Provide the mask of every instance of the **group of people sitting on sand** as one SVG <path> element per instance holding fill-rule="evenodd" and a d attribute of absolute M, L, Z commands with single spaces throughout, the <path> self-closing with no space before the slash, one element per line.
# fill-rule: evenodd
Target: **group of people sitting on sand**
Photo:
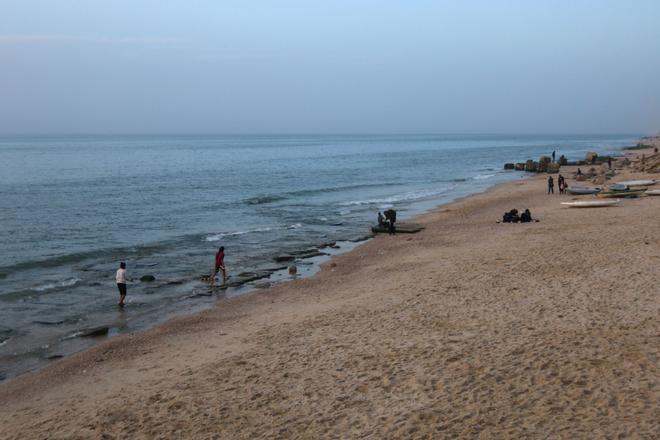
<path fill-rule="evenodd" d="M 511 211 L 504 213 L 502 223 L 525 223 L 532 222 L 533 220 L 531 213 L 529 209 L 525 209 L 521 215 L 518 210 L 514 208 Z"/>

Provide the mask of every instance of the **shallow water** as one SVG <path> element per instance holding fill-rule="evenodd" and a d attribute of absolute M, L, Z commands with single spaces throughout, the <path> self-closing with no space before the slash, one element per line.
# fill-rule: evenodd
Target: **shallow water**
<path fill-rule="evenodd" d="M 502 171 L 503 164 L 551 154 L 555 150 L 571 159 L 581 158 L 588 149 L 608 154 L 637 141 L 638 135 L 598 136 L 417 135 L 413 136 L 100 136 L 0 137 L 0 248 L 0 376 L 11 376 L 44 364 L 49 356 L 76 351 L 93 342 L 74 337 L 81 328 L 107 324 L 111 334 L 145 328 L 175 314 L 197 310 L 223 297 L 245 291 L 240 288 L 208 296 L 199 276 L 211 271 L 215 249 L 222 244 L 226 249 L 226 264 L 231 274 L 274 267 L 273 256 L 339 240 L 349 240 L 366 235 L 377 211 L 394 206 L 403 218 L 504 181 L 521 178 L 524 173 Z M 118 311 L 114 272 L 119 261 L 127 261 L 129 277 L 129 307 Z M 155 275 L 156 282 L 138 282 L 141 275 Z M 274 278 L 288 279 L 277 272 Z"/>

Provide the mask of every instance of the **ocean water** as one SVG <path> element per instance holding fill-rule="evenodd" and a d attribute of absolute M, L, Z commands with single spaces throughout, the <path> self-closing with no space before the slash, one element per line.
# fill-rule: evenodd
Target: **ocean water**
<path fill-rule="evenodd" d="M 588 149 L 608 154 L 637 141 L 638 135 L 597 136 L 429 135 L 285 135 L 273 136 L 0 136 L 0 378 L 13 376 L 38 367 L 59 356 L 75 352 L 94 343 L 94 339 L 77 337 L 81 329 L 102 325 L 110 326 L 110 335 L 146 328 L 174 315 L 198 310 L 222 298 L 244 292 L 254 284 L 210 293 L 200 277 L 212 270 L 216 247 L 225 246 L 229 275 L 275 267 L 273 257 L 338 241 L 341 249 L 325 249 L 334 254 L 355 246 L 350 242 L 366 235 L 378 212 L 393 206 L 404 219 L 461 196 L 485 190 L 494 184 L 524 177 L 524 173 L 502 171 L 503 164 L 551 154 L 555 150 L 571 159 L 580 159 Z M 126 261 L 130 278 L 128 304 L 122 311 L 116 307 L 117 293 L 113 277 L 119 261 Z M 302 262 L 303 274 L 312 272 L 320 257 Z M 273 281 L 289 279 L 282 270 L 271 277 Z M 154 275 L 156 282 L 139 282 L 141 275 Z"/>

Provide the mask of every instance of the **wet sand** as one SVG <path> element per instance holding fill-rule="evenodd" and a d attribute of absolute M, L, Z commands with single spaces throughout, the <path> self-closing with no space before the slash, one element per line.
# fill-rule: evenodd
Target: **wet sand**
<path fill-rule="evenodd" d="M 660 352 L 660 235 L 660 196 L 626 200 L 618 208 L 570 209 L 559 206 L 575 196 L 545 195 L 545 175 L 503 185 L 438 209 L 415 220 L 427 228 L 416 235 L 380 236 L 345 255 L 333 258 L 318 275 L 225 301 L 200 314 L 176 319 L 151 330 L 110 339 L 89 350 L 0 385 L 0 438 L 578 438 L 660 438 L 660 401 L 658 359 Z M 529 224 L 497 224 L 504 211 L 528 208 L 541 222 Z M 625 174 L 615 180 L 634 177 L 649 178 L 649 174 Z"/>

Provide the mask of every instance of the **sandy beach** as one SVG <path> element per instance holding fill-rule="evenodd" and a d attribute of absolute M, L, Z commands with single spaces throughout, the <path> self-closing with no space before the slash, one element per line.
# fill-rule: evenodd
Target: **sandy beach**
<path fill-rule="evenodd" d="M 176 319 L 151 330 L 110 339 L 86 351 L 0 385 L 0 439 L 149 438 L 551 438 L 660 438 L 660 400 L 658 360 L 660 353 L 660 270 L 660 196 L 625 200 L 617 208 L 571 209 L 559 205 L 574 196 L 546 195 L 546 174 L 507 184 L 439 208 L 415 220 L 427 228 L 416 235 L 379 236 L 349 253 L 332 259 L 318 275 L 228 300 L 200 314 Z M 510 208 L 530 209 L 538 224 L 496 224 Z M 614 180 L 660 176 L 623 170 Z M 560 171 L 573 184 L 569 168 Z"/>

